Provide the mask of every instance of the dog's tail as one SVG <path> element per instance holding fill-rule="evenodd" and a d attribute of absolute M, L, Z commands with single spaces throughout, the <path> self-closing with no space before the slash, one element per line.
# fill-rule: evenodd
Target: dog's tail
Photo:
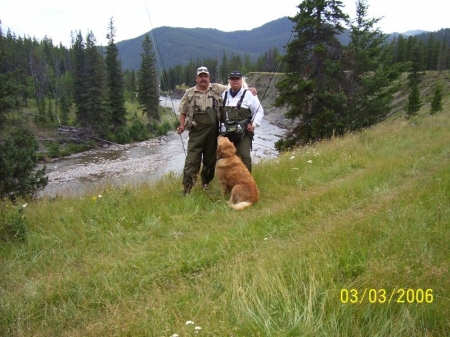
<path fill-rule="evenodd" d="M 242 201 L 244 202 L 241 202 L 234 204 L 230 202 L 229 206 L 233 209 L 236 210 L 241 210 L 248 207 L 252 205 L 252 203 L 247 201 Z"/>

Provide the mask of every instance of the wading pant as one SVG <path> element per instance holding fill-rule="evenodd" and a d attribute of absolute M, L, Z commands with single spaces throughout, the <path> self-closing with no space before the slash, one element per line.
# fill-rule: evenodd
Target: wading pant
<path fill-rule="evenodd" d="M 237 141 L 232 142 L 236 148 L 236 154 L 240 157 L 242 161 L 251 173 L 252 165 L 251 157 L 250 152 L 251 154 L 252 141 L 251 137 L 246 133 L 242 139 Z"/>
<path fill-rule="evenodd" d="M 206 112 L 195 112 L 194 119 L 197 124 L 197 126 L 189 131 L 189 137 L 187 155 L 183 172 L 183 186 L 192 186 L 199 172 L 202 161 L 203 159 L 203 166 L 201 174 L 201 179 L 203 183 L 208 183 L 213 179 L 215 172 L 215 168 L 217 148 L 218 124 L 216 113 L 213 109 Z"/>

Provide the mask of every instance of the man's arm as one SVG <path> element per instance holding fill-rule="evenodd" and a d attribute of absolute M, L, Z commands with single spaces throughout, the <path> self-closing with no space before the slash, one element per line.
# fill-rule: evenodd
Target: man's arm
<path fill-rule="evenodd" d="M 182 134 L 184 132 L 185 128 L 185 124 L 187 108 L 188 101 L 187 98 L 187 93 L 185 93 L 180 102 L 179 108 L 180 116 L 180 124 L 177 128 L 177 132 L 178 134 Z"/>
<path fill-rule="evenodd" d="M 183 133 L 185 129 L 184 124 L 185 126 L 185 121 L 186 115 L 184 113 L 180 113 L 180 124 L 177 128 L 177 132 L 178 134 L 182 134 Z"/>

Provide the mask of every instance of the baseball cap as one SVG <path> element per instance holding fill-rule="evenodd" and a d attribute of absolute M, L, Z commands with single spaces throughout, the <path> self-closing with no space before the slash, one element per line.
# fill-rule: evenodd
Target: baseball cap
<path fill-rule="evenodd" d="M 197 75 L 202 74 L 200 73 L 205 73 L 209 75 L 209 72 L 207 68 L 205 67 L 199 67 L 197 70 Z"/>
<path fill-rule="evenodd" d="M 241 73 L 238 71 L 233 71 L 229 74 L 228 79 L 233 78 L 241 78 L 243 77 Z"/>

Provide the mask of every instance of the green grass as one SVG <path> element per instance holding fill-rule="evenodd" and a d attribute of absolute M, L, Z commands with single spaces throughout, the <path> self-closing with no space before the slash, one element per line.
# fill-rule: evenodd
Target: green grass
<path fill-rule="evenodd" d="M 230 211 L 215 179 L 207 193 L 196 185 L 189 197 L 182 197 L 180 176 L 169 175 L 161 181 L 139 187 L 103 188 L 82 197 L 46 199 L 28 203 L 24 211 L 27 231 L 25 242 L 0 242 L 0 336 L 173 336 L 196 336 L 194 326 L 201 326 L 198 336 L 447 336 L 450 329 L 450 107 L 446 96 L 443 112 L 430 117 L 424 107 L 421 115 L 411 120 L 396 118 L 365 131 L 300 149 L 254 165 L 253 173 L 262 197 L 259 203 L 241 212 Z M 358 297 L 345 298 L 346 290 L 352 295 L 352 289 L 358 290 Z M 400 289 L 412 289 L 406 296 Z"/>

